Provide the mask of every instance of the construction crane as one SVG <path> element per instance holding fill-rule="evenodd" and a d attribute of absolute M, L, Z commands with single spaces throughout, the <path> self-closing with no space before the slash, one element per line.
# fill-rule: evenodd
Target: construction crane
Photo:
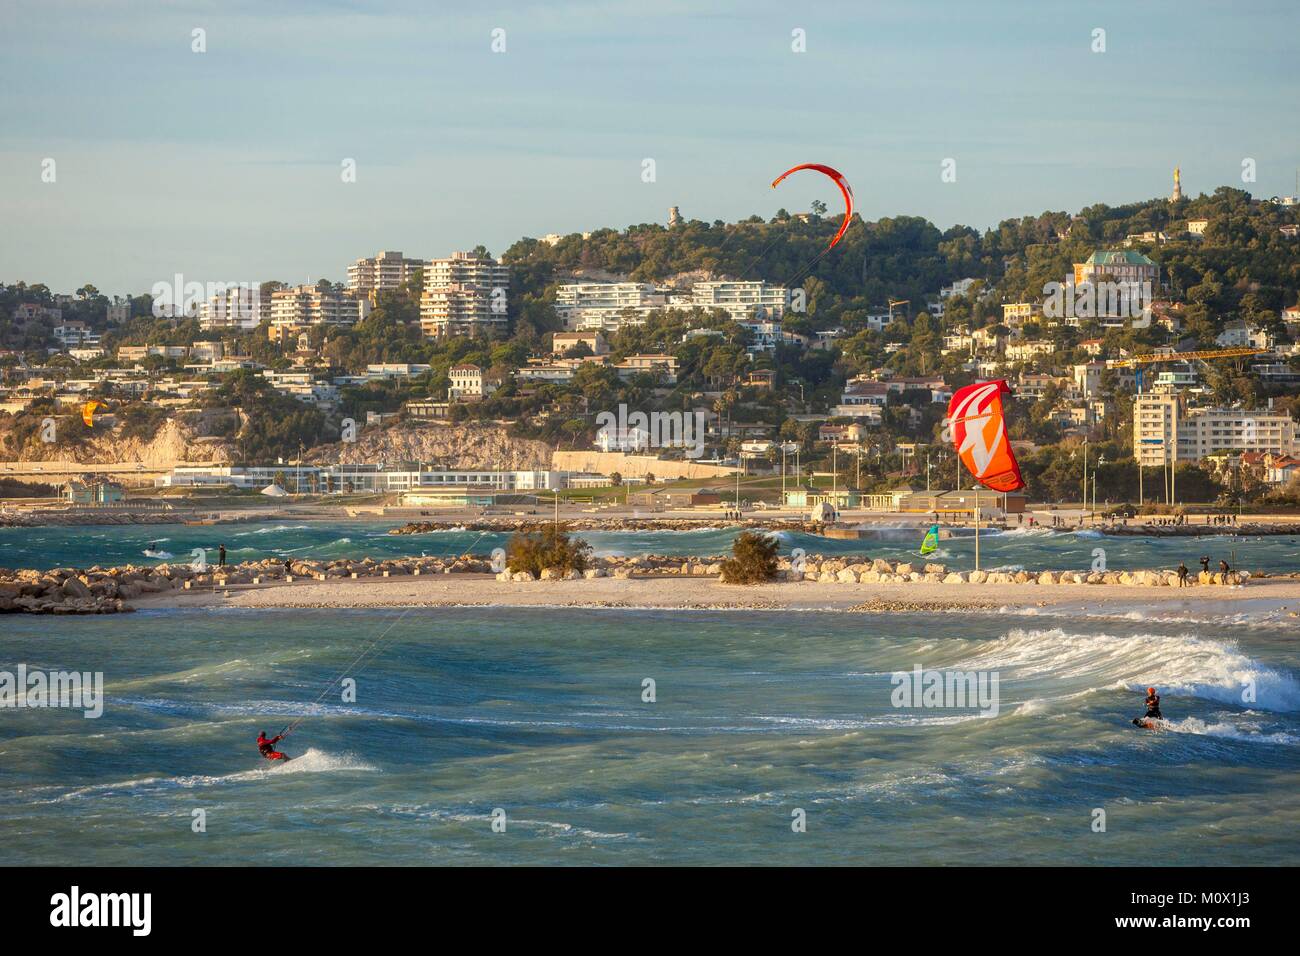
<path fill-rule="evenodd" d="M 893 320 L 894 310 L 895 306 L 904 305 L 910 305 L 910 300 L 898 300 L 890 298 L 892 299 L 888 299 L 888 310 L 891 323 Z"/>
<path fill-rule="evenodd" d="M 1106 366 L 1114 368 L 1134 368 L 1138 394 L 1142 394 L 1142 370 L 1144 366 L 1174 362 L 1208 361 L 1222 359 L 1243 359 L 1264 354 L 1268 354 L 1269 350 L 1250 347 L 1237 347 L 1212 350 L 1179 352 L 1171 351 L 1135 356 L 1126 359 L 1108 360 Z M 1176 499 L 1176 481 L 1177 449 L 1173 450 L 1172 459 L 1166 459 L 1166 440 L 1162 438 L 1149 440 L 1143 439 L 1144 443 L 1159 443 L 1167 476 L 1165 490 L 1168 504 L 1172 505 Z M 1139 470 L 1139 505 L 1144 504 L 1142 459 L 1135 451 Z"/>
<path fill-rule="evenodd" d="M 1201 361 L 1220 359 L 1246 358 L 1270 353 L 1268 349 L 1240 347 L 1203 351 L 1196 351 L 1157 353 L 1135 356 L 1125 359 L 1107 360 L 1107 366 L 1117 368 L 1132 368 L 1144 365 L 1170 362 Z"/>

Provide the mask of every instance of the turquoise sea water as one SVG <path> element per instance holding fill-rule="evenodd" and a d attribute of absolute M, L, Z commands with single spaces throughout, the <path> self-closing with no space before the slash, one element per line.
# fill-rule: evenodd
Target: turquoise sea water
<path fill-rule="evenodd" d="M 19 528 L 0 528 L 0 567 L 23 568 L 81 567 L 160 563 L 169 559 L 145 557 L 144 552 L 152 542 L 177 559 L 188 560 L 193 548 L 207 548 L 213 561 L 217 546 L 224 543 L 231 563 L 268 557 L 309 559 L 457 555 L 468 550 L 483 555 L 506 543 L 509 535 L 450 530 L 416 535 L 388 535 L 395 522 L 276 522 L 211 526 L 162 525 Z M 1024 566 L 1036 569 L 1090 570 L 1100 546 L 1110 569 L 1174 568 L 1182 560 L 1195 571 L 1200 555 L 1251 570 L 1300 571 L 1300 536 L 1172 538 L 1104 536 L 1095 531 L 1059 532 L 1046 529 L 1018 529 L 981 536 L 981 566 L 987 568 Z M 580 531 L 596 554 L 720 554 L 729 551 L 735 528 L 694 531 Z M 809 553 L 865 555 L 897 559 L 917 556 L 923 530 L 897 528 L 871 540 L 837 540 L 795 532 L 780 532 L 783 554 L 799 546 Z M 940 551 L 931 558 L 961 570 L 974 567 L 974 540 L 970 536 L 942 540 Z"/>
<path fill-rule="evenodd" d="M 738 864 L 1300 864 L 1300 632 L 1285 614 L 1112 619 L 978 614 L 863 614 L 474 608 L 401 610 L 172 610 L 93 618 L 4 617 L 0 668 L 103 670 L 108 688 L 104 715 L 90 720 L 73 711 L 0 709 L 0 864 Z M 893 707 L 890 674 L 917 666 L 999 675 L 999 713 Z M 252 740 L 305 712 L 309 716 L 282 745 L 295 760 L 276 767 L 258 757 Z M 1130 725 L 1147 683 L 1160 686 L 1170 731 L 1139 731 Z M 342 702 L 331 681 L 386 628 L 388 635 L 358 672 L 356 702 Z M 191 832 L 194 810 L 206 811 L 206 833 Z M 495 809 L 505 811 L 505 833 L 491 829 Z M 806 813 L 806 833 L 790 829 L 797 810 Z M 1106 832 L 1093 832 L 1096 809 L 1105 810 Z M 645 679 L 654 680 L 655 702 L 642 700 Z"/>

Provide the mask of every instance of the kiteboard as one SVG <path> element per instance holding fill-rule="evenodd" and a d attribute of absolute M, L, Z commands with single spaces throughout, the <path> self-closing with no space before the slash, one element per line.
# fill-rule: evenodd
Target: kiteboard
<path fill-rule="evenodd" d="M 1168 722 L 1163 719 L 1140 717 L 1133 719 L 1132 723 L 1139 728 L 1158 731 L 1162 731 L 1168 729 Z"/>

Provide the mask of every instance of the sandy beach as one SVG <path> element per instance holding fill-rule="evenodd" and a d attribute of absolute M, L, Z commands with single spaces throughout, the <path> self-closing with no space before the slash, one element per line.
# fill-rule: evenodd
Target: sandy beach
<path fill-rule="evenodd" d="M 655 577 L 605 578 L 564 581 L 502 582 L 487 574 L 462 574 L 413 577 L 311 580 L 193 591 L 174 590 L 140 597 L 130 602 L 138 609 L 225 607 L 229 608 L 467 606 L 699 609 L 751 609 L 879 612 L 924 610 L 986 612 L 1044 610 L 1112 616 L 1135 612 L 1174 615 L 1212 610 L 1246 613 L 1300 612 L 1300 579 L 1257 579 L 1242 587 L 1161 588 L 1081 585 L 1054 585 L 903 583 L 851 584 L 804 582 L 777 582 L 754 586 L 728 586 L 710 578 Z"/>

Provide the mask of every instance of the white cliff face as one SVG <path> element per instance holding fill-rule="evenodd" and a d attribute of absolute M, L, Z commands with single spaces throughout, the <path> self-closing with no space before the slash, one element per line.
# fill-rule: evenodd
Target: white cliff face
<path fill-rule="evenodd" d="M 194 463 L 227 463 L 232 461 L 236 443 L 220 434 L 228 430 L 221 425 L 231 422 L 231 410 L 216 412 L 183 411 L 167 418 L 155 430 L 127 436 L 122 426 L 110 423 L 101 430 L 97 421 L 95 434 L 78 443 L 47 443 L 31 438 L 21 447 L 16 447 L 0 425 L 0 458 L 17 462 L 60 462 L 97 465 L 122 464 L 139 464 L 150 470 L 167 470 L 177 464 Z"/>
<path fill-rule="evenodd" d="M 308 457 L 310 461 L 353 463 L 385 461 L 391 467 L 402 461 L 420 461 L 437 468 L 464 469 L 540 470 L 550 468 L 553 449 L 544 442 L 510 437 L 503 426 L 476 423 L 453 425 L 430 424 L 414 426 L 405 424 L 359 429 L 356 442 L 318 446 Z"/>

